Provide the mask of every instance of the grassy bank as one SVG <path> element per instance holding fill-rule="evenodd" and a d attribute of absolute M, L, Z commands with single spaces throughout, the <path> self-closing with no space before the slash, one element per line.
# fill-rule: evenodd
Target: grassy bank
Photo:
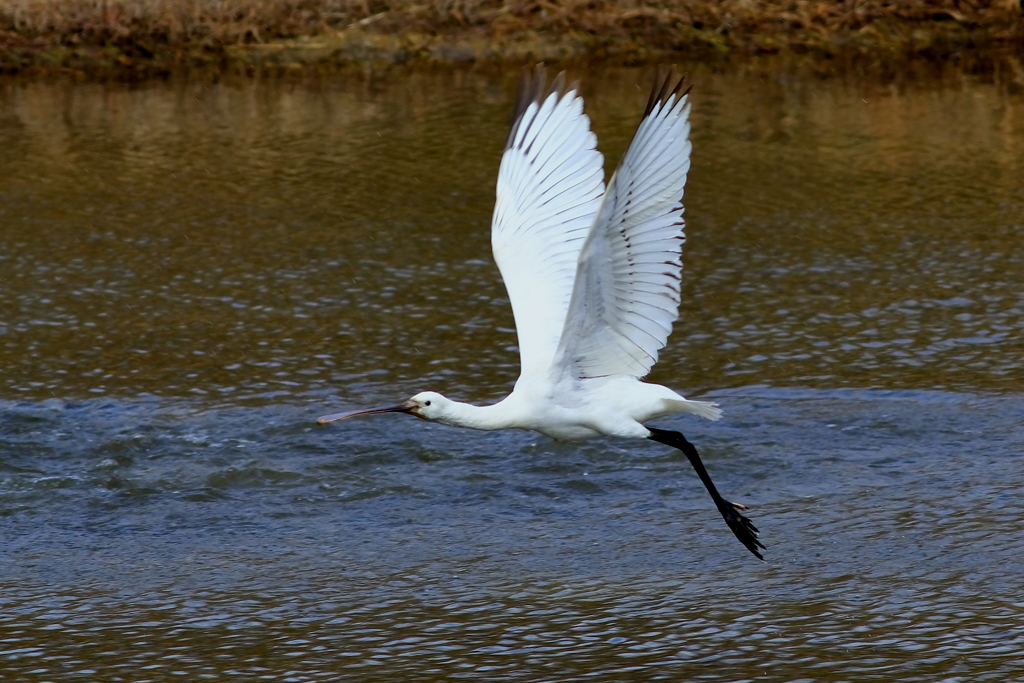
<path fill-rule="evenodd" d="M 285 70 L 372 64 L 589 59 L 644 61 L 656 59 L 702 59 L 781 52 L 812 55 L 824 59 L 847 56 L 891 60 L 920 56 L 941 58 L 960 53 L 993 51 L 1024 53 L 1024 0 L 556 0 L 0 0 L 0 73 L 62 72 L 143 77 L 188 69 Z"/>

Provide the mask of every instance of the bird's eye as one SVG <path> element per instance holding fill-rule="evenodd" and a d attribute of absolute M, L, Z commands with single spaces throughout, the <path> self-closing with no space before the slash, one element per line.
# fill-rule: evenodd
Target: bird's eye
<path fill-rule="evenodd" d="M 431 401 L 429 400 L 428 400 L 424 402 L 424 406 L 429 406 L 431 405 Z"/>

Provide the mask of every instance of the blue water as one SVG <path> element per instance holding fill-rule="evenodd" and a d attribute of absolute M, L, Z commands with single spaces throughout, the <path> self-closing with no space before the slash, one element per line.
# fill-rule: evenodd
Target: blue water
<path fill-rule="evenodd" d="M 1021 672 L 1020 554 L 1024 535 L 1024 429 L 1019 420 L 1024 398 L 928 392 L 785 390 L 753 387 L 714 394 L 730 412 L 719 424 L 669 420 L 698 444 L 724 495 L 746 503 L 768 547 L 766 564 L 753 560 L 728 532 L 684 458 L 660 445 L 596 441 L 572 448 L 520 433 L 468 433 L 389 415 L 343 429 L 312 425 L 313 407 L 191 410 L 186 406 L 105 401 L 3 405 L 3 625 L 5 666 L 21 680 L 62 680 L 87 670 L 159 681 L 177 671 L 246 679 L 265 674 L 307 680 L 340 675 L 415 678 L 555 678 L 739 680 L 928 680 L 962 671 L 967 680 L 1010 681 Z"/>

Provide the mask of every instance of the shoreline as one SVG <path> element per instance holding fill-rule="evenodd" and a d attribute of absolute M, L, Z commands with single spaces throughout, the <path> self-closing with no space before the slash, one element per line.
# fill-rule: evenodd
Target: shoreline
<path fill-rule="evenodd" d="M 582 5 L 569 2 L 453 4 L 445 7 L 396 3 L 374 14 L 375 4 L 353 0 L 238 0 L 226 14 L 216 14 L 213 0 L 161 0 L 90 3 L 80 0 L 0 0 L 0 73 L 32 76 L 67 75 L 89 79 L 140 80 L 194 72 L 261 74 L 423 67 L 598 61 L 625 64 L 676 61 L 722 62 L 776 54 L 819 63 L 862 63 L 895 66 L 906 61 L 966 59 L 979 63 L 1024 55 L 1024 7 L 1012 0 L 993 0 L 988 7 L 957 10 L 946 0 L 860 0 L 855 2 L 676 0 L 663 6 L 632 6 L 626 1 Z"/>

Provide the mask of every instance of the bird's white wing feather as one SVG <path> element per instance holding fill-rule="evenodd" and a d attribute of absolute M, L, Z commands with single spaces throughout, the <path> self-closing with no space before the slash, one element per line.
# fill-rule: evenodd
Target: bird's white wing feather
<path fill-rule="evenodd" d="M 492 223 L 492 249 L 511 301 L 518 335 L 522 376 L 546 376 L 556 352 L 572 294 L 580 250 L 597 213 L 604 190 L 602 155 L 596 151 L 596 141 L 574 86 L 565 89 L 563 73 L 546 89 L 543 67 L 538 67 L 534 72 L 524 71 L 510 135 L 499 169 L 496 203 Z"/>
<path fill-rule="evenodd" d="M 680 297 L 681 255 L 684 232 L 682 197 L 690 162 L 689 103 L 681 81 L 674 82 L 671 75 L 656 83 L 644 117 L 610 184 L 593 226 L 581 250 L 575 285 L 561 341 L 552 369 L 555 374 L 579 379 L 617 375 L 639 378 L 645 376 L 656 361 L 678 316 Z"/>

